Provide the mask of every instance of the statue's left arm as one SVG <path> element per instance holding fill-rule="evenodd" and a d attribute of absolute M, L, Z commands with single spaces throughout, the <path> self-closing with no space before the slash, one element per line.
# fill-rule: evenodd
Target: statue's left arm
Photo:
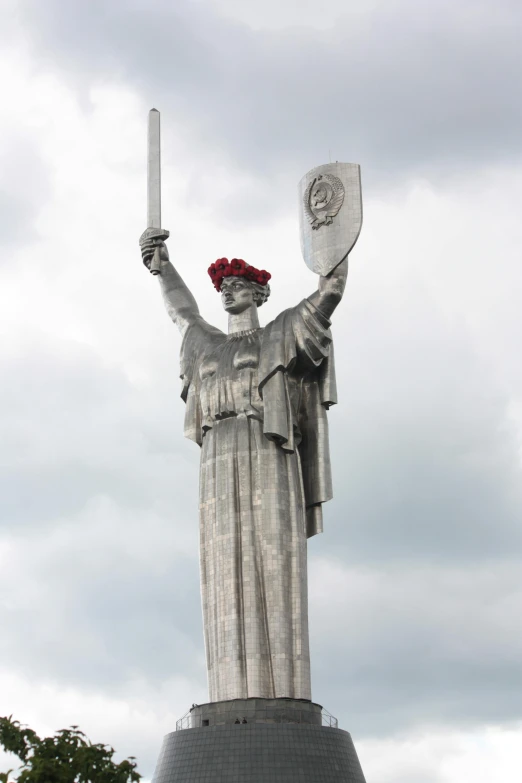
<path fill-rule="evenodd" d="M 320 276 L 319 281 L 318 290 L 308 297 L 309 301 L 325 316 L 329 319 L 340 302 L 344 293 L 347 280 L 348 270 L 348 256 L 328 276 Z"/>

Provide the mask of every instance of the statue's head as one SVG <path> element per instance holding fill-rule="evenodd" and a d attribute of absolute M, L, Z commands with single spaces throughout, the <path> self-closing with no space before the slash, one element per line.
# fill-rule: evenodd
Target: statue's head
<path fill-rule="evenodd" d="M 221 293 L 223 307 L 227 312 L 236 314 L 244 311 L 255 304 L 258 308 L 267 300 L 270 294 L 270 289 L 268 282 L 271 276 L 266 270 L 260 270 L 248 265 L 241 259 L 233 259 L 229 262 L 225 257 L 218 260 L 208 268 L 208 272 L 217 291 Z"/>

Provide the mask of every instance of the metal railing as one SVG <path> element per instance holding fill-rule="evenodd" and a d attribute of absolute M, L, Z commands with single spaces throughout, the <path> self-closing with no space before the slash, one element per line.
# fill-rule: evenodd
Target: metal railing
<path fill-rule="evenodd" d="M 212 725 L 255 723 L 287 723 L 317 725 L 313 719 L 317 716 L 309 711 L 304 711 L 293 710 L 289 712 L 283 709 L 264 718 L 260 716 L 250 716 L 236 715 L 229 713 L 225 716 L 220 716 Z M 199 715 L 193 715 L 190 709 L 183 717 L 177 720 L 176 725 L 176 731 L 207 726 L 209 725 L 209 719 Z M 323 708 L 321 714 L 321 725 L 327 727 L 338 728 L 338 719 L 336 718 Z M 218 718 L 215 714 L 212 718 Z"/>
<path fill-rule="evenodd" d="M 184 716 L 176 721 L 176 731 L 182 730 L 190 728 L 196 728 L 197 726 L 194 721 L 196 720 L 197 716 L 192 716 L 190 710 L 184 715 Z"/>
<path fill-rule="evenodd" d="M 324 708 L 322 708 L 322 714 L 321 712 L 322 720 L 322 725 L 338 729 L 338 719 L 332 715 Z"/>

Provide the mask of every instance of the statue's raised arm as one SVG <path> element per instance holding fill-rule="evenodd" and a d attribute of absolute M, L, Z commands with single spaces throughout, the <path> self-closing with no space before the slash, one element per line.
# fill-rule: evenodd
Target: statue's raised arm
<path fill-rule="evenodd" d="M 327 275 L 319 277 L 319 281 L 318 290 L 309 297 L 309 301 L 324 315 L 329 319 L 340 302 L 343 296 L 346 285 L 348 272 L 348 256 L 334 270 Z"/>
<path fill-rule="evenodd" d="M 199 310 L 196 300 L 179 273 L 170 262 L 168 250 L 164 242 L 152 239 L 143 243 L 141 249 L 143 262 L 149 270 L 156 248 L 159 247 L 160 265 L 158 276 L 167 312 L 183 336 L 188 328 L 196 319 L 199 315 Z"/>

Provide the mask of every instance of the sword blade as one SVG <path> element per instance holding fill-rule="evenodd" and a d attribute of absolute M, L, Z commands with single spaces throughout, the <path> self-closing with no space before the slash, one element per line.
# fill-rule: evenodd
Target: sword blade
<path fill-rule="evenodd" d="M 148 134 L 147 197 L 147 227 L 161 228 L 161 159 L 160 136 L 160 112 L 153 108 L 149 111 Z"/>

